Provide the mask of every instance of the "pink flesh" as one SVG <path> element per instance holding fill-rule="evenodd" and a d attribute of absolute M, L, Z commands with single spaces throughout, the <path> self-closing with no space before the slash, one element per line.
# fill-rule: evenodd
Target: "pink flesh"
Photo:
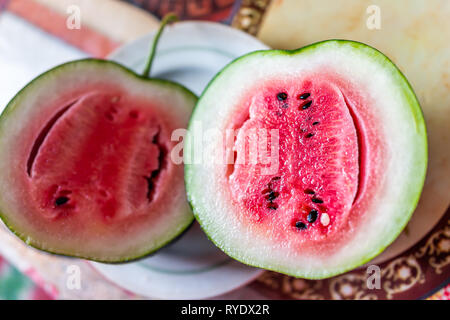
<path fill-rule="evenodd" d="M 268 235 L 282 240 L 288 239 L 296 244 L 322 241 L 335 235 L 344 234 L 349 227 L 349 221 L 357 221 L 360 217 L 360 211 L 353 210 L 361 195 L 366 189 L 367 172 L 366 134 L 372 135 L 375 131 L 365 132 L 364 121 L 369 119 L 368 114 L 363 114 L 367 119 L 361 120 L 343 91 L 348 91 L 351 98 L 358 98 L 347 83 L 326 77 L 314 76 L 312 81 L 299 80 L 295 81 L 269 81 L 249 91 L 249 95 L 237 106 L 236 117 L 230 120 L 229 128 L 239 129 L 234 146 L 236 152 L 235 163 L 227 172 L 231 199 L 242 209 L 239 210 L 240 219 L 262 230 Z M 248 143 L 251 129 L 279 129 L 279 157 L 278 170 L 269 174 L 263 174 L 269 165 L 251 162 Z M 311 223 L 307 221 L 307 216 L 313 208 L 318 211 L 317 221 Z M 325 226 L 320 222 L 321 216 L 326 213 L 331 221 Z M 277 93 L 287 93 L 287 99 L 281 102 L 277 97 Z M 300 230 L 295 226 L 297 222 L 303 222 L 307 229 Z M 277 197 L 273 200 L 267 200 L 271 190 Z M 305 101 L 297 97 L 308 92 L 309 96 Z M 302 105 L 312 100 L 310 108 L 303 109 Z M 312 198 L 319 198 L 324 203 L 313 203 Z M 267 143 L 267 151 L 270 151 L 271 144 Z M 307 193 L 314 190 L 314 196 Z M 378 152 L 379 146 L 373 152 Z"/>
<path fill-rule="evenodd" d="M 34 143 L 27 160 L 27 172 L 31 197 L 42 216 L 51 219 L 63 219 L 78 215 L 85 215 L 85 223 L 98 221 L 109 222 L 115 221 L 147 211 L 152 203 L 158 196 L 159 179 L 166 174 L 168 142 L 168 135 L 162 121 L 152 111 L 147 102 L 132 100 L 126 97 L 102 92 L 92 92 L 76 98 L 59 108 L 42 128 Z M 58 205 L 58 200 L 65 203 Z"/>

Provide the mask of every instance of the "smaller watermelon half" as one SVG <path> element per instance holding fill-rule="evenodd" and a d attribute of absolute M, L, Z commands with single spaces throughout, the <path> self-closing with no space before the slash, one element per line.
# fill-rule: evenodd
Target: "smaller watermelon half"
<path fill-rule="evenodd" d="M 340 40 L 331 40 L 318 43 L 293 51 L 270 50 L 251 53 L 236 60 L 224 68 L 211 82 L 201 97 L 191 118 L 185 153 L 185 178 L 189 200 L 202 227 L 216 245 L 233 258 L 247 264 L 303 278 L 316 279 L 330 277 L 360 266 L 380 253 L 398 236 L 409 220 L 416 206 L 423 186 L 427 163 L 427 149 L 426 130 L 420 106 L 407 80 L 391 61 L 380 52 L 362 43 Z M 201 127 L 202 137 L 194 133 Z"/>
<path fill-rule="evenodd" d="M 186 127 L 197 98 L 187 89 L 173 82 L 147 78 L 152 62 L 157 41 L 170 16 L 163 21 L 160 31 L 155 38 L 152 52 L 143 77 L 122 66 L 109 61 L 89 59 L 70 62 L 59 66 L 37 77 L 15 96 L 0 117 L 0 215 L 7 226 L 29 245 L 50 252 L 105 262 L 121 262 L 135 259 L 156 251 L 180 235 L 194 220 L 186 198 L 183 175 L 183 166 L 173 163 L 170 154 L 175 143 L 170 140 L 173 130 Z"/>

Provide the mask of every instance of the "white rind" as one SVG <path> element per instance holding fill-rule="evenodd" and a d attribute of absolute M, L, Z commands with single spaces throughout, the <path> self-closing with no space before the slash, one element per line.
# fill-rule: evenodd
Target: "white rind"
<path fill-rule="evenodd" d="M 305 278 L 326 278 L 352 269 L 368 261 L 378 254 L 395 239 L 408 222 L 417 203 L 424 181 L 427 159 L 426 131 L 420 107 L 410 86 L 402 74 L 383 54 L 364 44 L 348 41 L 331 40 L 316 44 L 293 52 L 279 51 L 261 51 L 242 57 L 226 67 L 210 84 L 201 97 L 191 118 L 191 126 L 196 122 L 201 122 L 203 131 L 214 128 L 223 131 L 236 102 L 241 100 L 245 90 L 266 79 L 289 78 L 324 67 L 331 67 L 334 72 L 362 88 L 378 108 L 377 113 L 382 120 L 387 145 L 387 166 L 379 178 L 379 183 L 383 185 L 374 196 L 377 200 L 367 210 L 366 221 L 354 230 L 350 241 L 338 248 L 333 254 L 321 255 L 319 249 L 317 255 L 304 255 L 283 243 L 276 243 L 269 237 L 260 236 L 252 232 L 252 227 L 241 224 L 233 213 L 237 210 L 227 199 L 226 189 L 220 176 L 225 171 L 216 164 L 186 164 L 185 177 L 189 200 L 202 227 L 214 243 L 233 258 L 251 265 Z M 220 140 L 214 140 L 212 144 L 220 145 Z M 188 136 L 186 145 L 192 144 Z"/>

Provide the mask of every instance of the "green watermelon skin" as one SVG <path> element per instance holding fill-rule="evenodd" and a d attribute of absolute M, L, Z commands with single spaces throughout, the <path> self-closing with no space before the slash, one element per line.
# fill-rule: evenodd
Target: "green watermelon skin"
<path fill-rule="evenodd" d="M 233 258 L 245 264 L 302 278 L 319 279 L 331 277 L 353 269 L 369 261 L 379 254 L 397 238 L 410 219 L 418 202 L 425 179 L 427 164 L 427 139 L 425 123 L 419 103 L 408 80 L 395 65 L 379 51 L 362 43 L 344 40 L 326 40 L 294 51 L 274 50 L 254 52 L 237 59 L 224 68 L 209 84 L 201 96 L 191 117 L 189 131 L 193 130 L 195 124 L 201 123 L 204 131 L 214 127 L 224 132 L 237 117 L 246 120 L 245 107 L 240 107 L 253 98 L 258 101 L 258 94 L 277 82 L 286 83 L 286 93 L 293 85 L 291 79 L 303 81 L 302 73 L 318 74 L 317 78 L 334 81 L 349 98 L 359 97 L 370 104 L 353 106 L 364 129 L 357 128 L 359 136 L 363 130 L 365 137 L 364 145 L 359 147 L 365 157 L 360 167 L 358 190 L 348 216 L 357 218 L 348 218 L 320 233 L 310 228 L 300 235 L 285 224 L 279 227 L 257 209 L 252 210 L 240 201 L 243 197 L 247 203 L 260 204 L 260 198 L 255 195 L 252 199 L 252 189 L 237 188 L 243 195 L 237 200 L 236 194 L 229 191 L 234 186 L 226 179 L 227 166 L 191 163 L 196 150 L 186 149 L 185 181 L 189 200 L 196 218 L 211 240 L 222 250 Z M 257 181 L 241 175 L 242 180 L 261 188 Z M 193 146 L 195 137 L 187 136 L 186 145 Z M 279 211 L 278 215 L 293 215 L 285 211 Z M 212 140 L 211 145 L 220 145 L 218 140 Z M 254 219 L 255 213 L 262 219 Z M 346 103 L 351 106 L 355 99 Z"/>
<path fill-rule="evenodd" d="M 45 217 L 39 214 L 26 180 L 26 159 L 38 134 L 47 120 L 57 112 L 59 107 L 66 105 L 76 97 L 92 91 L 99 91 L 108 95 L 111 88 L 132 101 L 138 101 L 141 113 L 145 115 L 149 112 L 157 118 L 159 113 L 163 115 L 167 133 L 178 128 L 186 127 L 189 117 L 197 98 L 191 91 L 174 82 L 141 76 L 118 64 L 110 61 L 94 59 L 83 59 L 58 66 L 44 73 L 32 81 L 17 94 L 6 107 L 0 118 L 0 144 L 4 152 L 0 158 L 1 174 L 0 217 L 10 230 L 29 245 L 51 253 L 82 258 L 100 262 L 115 263 L 131 261 L 153 253 L 179 237 L 195 220 L 186 199 L 183 181 L 183 167 L 170 165 L 170 172 L 162 180 L 162 189 L 153 207 L 135 218 L 122 217 L 105 220 L 103 216 L 94 222 L 101 226 L 101 235 L 88 231 L 89 219 L 77 218 L 70 222 L 61 218 Z M 163 138 L 168 147 L 171 146 L 170 135 Z M 147 101 L 152 108 L 146 110 Z M 149 110 L 154 107 L 158 110 Z M 146 218 L 146 212 L 150 212 Z"/>

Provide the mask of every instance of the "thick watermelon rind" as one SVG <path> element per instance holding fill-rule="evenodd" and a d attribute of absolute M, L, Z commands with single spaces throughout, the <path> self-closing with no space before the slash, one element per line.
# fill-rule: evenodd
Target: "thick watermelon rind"
<path fill-rule="evenodd" d="M 60 72 L 65 68 L 81 64 L 89 66 L 108 68 L 112 67 L 121 71 L 132 79 L 136 79 L 153 85 L 169 87 L 173 90 L 180 92 L 185 97 L 186 101 L 190 101 L 193 105 L 198 98 L 194 93 L 182 85 L 172 81 L 158 78 L 148 78 L 138 74 L 124 66 L 113 61 L 93 58 L 86 58 L 67 62 L 52 68 L 41 74 L 32 80 L 26 85 L 12 98 L 3 111 L 0 116 L 0 133 L 1 135 L 4 124 L 7 120 L 9 115 L 14 111 L 16 105 L 16 101 L 20 99 L 34 86 L 38 84 L 40 80 L 50 76 L 56 71 Z M 195 219 L 188 204 L 186 214 L 189 218 L 181 225 L 176 226 L 177 231 L 173 233 L 170 238 L 156 246 L 144 250 L 144 253 L 135 254 L 131 253 L 129 255 L 104 259 L 92 256 L 54 250 L 42 244 L 36 239 L 34 239 L 28 235 L 19 231 L 20 227 L 16 227 L 10 220 L 5 213 L 0 211 L 0 219 L 11 232 L 28 245 L 39 250 L 52 254 L 69 257 L 78 258 L 104 263 L 115 264 L 124 263 L 144 258 L 155 253 L 166 246 L 179 239 L 190 227 L 194 223 Z"/>
<path fill-rule="evenodd" d="M 329 278 L 354 269 L 368 262 L 381 253 L 399 236 L 406 226 L 418 204 L 425 180 L 427 168 L 428 156 L 427 133 L 422 109 L 411 85 L 405 76 L 393 62 L 380 51 L 364 43 L 348 40 L 332 39 L 319 42 L 294 50 L 262 50 L 249 53 L 236 59 L 223 68 L 209 83 L 201 95 L 193 112 L 189 124 L 201 116 L 199 108 L 205 98 L 206 94 L 218 79 L 231 69 L 238 70 L 240 65 L 245 63 L 254 57 L 287 55 L 291 56 L 320 50 L 322 46 L 333 45 L 350 46 L 362 53 L 369 59 L 376 60 L 380 67 L 387 69 L 396 80 L 396 83 L 408 102 L 409 110 L 414 116 L 417 134 L 422 138 L 418 142 L 421 146 L 421 153 L 416 155 L 416 175 L 412 177 L 408 187 L 410 196 L 407 209 L 402 211 L 406 213 L 396 222 L 397 228 L 388 239 L 380 239 L 380 243 L 376 248 L 364 255 L 360 256 L 357 260 L 348 262 L 344 267 L 332 270 L 319 270 L 315 272 L 305 272 L 301 270 L 292 270 L 283 265 L 256 263 L 240 252 L 234 252 L 232 247 L 225 246 L 214 234 L 209 231 L 209 225 L 203 219 L 204 210 L 214 210 L 210 208 L 195 207 L 194 203 L 196 192 L 202 192 L 191 185 L 191 178 L 195 173 L 195 168 L 189 164 L 185 164 L 185 180 L 188 199 L 195 217 L 208 237 L 215 245 L 232 258 L 247 265 L 286 274 L 297 278 L 316 279 Z M 189 146 L 189 136 L 185 144 Z M 192 129 L 189 125 L 188 130 Z"/>

